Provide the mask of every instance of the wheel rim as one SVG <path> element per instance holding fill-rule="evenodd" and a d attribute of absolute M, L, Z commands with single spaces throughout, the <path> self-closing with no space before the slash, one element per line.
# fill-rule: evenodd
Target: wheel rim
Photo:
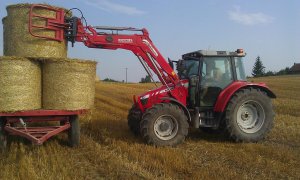
<path fill-rule="evenodd" d="M 154 125 L 154 130 L 155 134 L 159 139 L 164 140 L 169 140 L 175 137 L 178 131 L 178 123 L 174 117 L 170 115 L 163 115 L 159 117 L 158 117 L 155 122 Z"/>
<path fill-rule="evenodd" d="M 263 108 L 261 104 L 256 101 L 251 100 L 242 104 L 239 108 L 237 112 L 237 123 L 241 130 L 246 133 L 255 133 L 259 131 L 263 125 L 265 120 L 265 113 Z"/>

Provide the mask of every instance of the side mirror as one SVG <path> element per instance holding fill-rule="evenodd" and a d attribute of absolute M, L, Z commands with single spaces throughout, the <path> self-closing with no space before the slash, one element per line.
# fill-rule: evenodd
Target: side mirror
<path fill-rule="evenodd" d="M 168 63 L 173 70 L 174 70 L 174 66 L 173 62 L 169 57 L 168 59 Z"/>
<path fill-rule="evenodd" d="M 179 60 L 178 59 L 177 64 L 176 70 L 179 72 L 181 72 L 186 69 L 185 66 L 184 60 Z"/>
<path fill-rule="evenodd" d="M 184 60 L 178 60 L 176 66 L 176 70 L 178 71 L 178 75 L 179 75 L 181 79 L 183 79 L 187 78 L 185 72 L 186 71 L 185 62 Z"/>

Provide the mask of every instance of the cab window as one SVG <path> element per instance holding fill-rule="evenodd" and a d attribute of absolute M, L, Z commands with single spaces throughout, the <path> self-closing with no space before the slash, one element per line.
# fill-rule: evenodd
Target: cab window
<path fill-rule="evenodd" d="M 203 61 L 201 79 L 200 101 L 200 106 L 214 106 L 216 100 L 221 91 L 229 85 L 233 80 L 231 67 L 230 58 L 228 57 L 210 57 L 206 58 L 204 57 Z"/>
<path fill-rule="evenodd" d="M 242 60 L 242 58 L 240 57 L 236 57 L 234 58 L 235 60 L 235 67 L 237 76 L 237 80 L 246 81 L 246 77 L 244 67 Z"/>
<path fill-rule="evenodd" d="M 230 62 L 230 58 L 224 57 L 219 57 L 213 58 L 209 57 L 211 58 L 204 58 L 203 62 L 202 71 L 202 76 L 203 82 L 202 80 L 202 85 L 209 86 L 219 87 L 223 89 L 231 83 L 233 79 L 232 74 Z"/>

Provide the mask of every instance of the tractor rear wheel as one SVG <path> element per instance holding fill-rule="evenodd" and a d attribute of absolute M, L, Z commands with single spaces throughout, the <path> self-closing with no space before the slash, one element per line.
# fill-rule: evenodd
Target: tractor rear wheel
<path fill-rule="evenodd" d="M 80 142 L 80 131 L 79 120 L 79 116 L 77 115 L 73 115 L 75 116 L 70 116 L 70 120 L 69 121 L 71 126 L 69 130 L 68 131 L 68 136 L 69 144 L 71 147 L 75 147 L 79 146 Z"/>
<path fill-rule="evenodd" d="M 7 134 L 4 129 L 4 128 L 6 124 L 6 123 L 5 119 L 0 117 L 0 150 L 2 150 L 2 151 L 6 149 L 7 147 Z"/>
<path fill-rule="evenodd" d="M 256 142 L 264 138 L 266 134 L 270 131 L 273 126 L 274 113 L 272 105 L 271 100 L 265 93 L 258 89 L 251 88 L 247 89 L 243 89 L 233 95 L 233 96 L 228 104 L 226 111 L 226 128 L 229 135 L 232 139 L 238 142 Z"/>
<path fill-rule="evenodd" d="M 127 117 L 128 123 L 128 125 L 130 129 L 135 135 L 139 135 L 140 133 L 140 124 L 142 116 L 142 111 L 134 105 L 133 105 L 131 109 L 130 109 Z"/>
<path fill-rule="evenodd" d="M 155 104 L 152 108 L 147 109 L 142 118 L 141 125 L 141 132 L 142 138 L 147 142 L 145 143 L 151 144 L 157 146 L 174 146 L 179 144 L 183 142 L 188 133 L 189 124 L 188 123 L 187 118 L 183 111 L 179 106 L 169 103 Z"/>

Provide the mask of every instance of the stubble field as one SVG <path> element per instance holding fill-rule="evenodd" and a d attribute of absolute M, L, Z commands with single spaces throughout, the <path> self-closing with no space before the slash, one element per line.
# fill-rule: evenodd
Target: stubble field
<path fill-rule="evenodd" d="M 274 128 L 264 141 L 257 143 L 236 143 L 232 142 L 221 135 L 215 135 L 207 134 L 196 129 L 191 129 L 189 135 L 184 143 L 175 148 L 165 147 L 161 148 L 145 145 L 140 137 L 133 136 L 127 126 L 127 112 L 132 104 L 132 95 L 141 93 L 152 88 L 153 84 L 96 83 L 96 93 L 95 108 L 92 112 L 81 118 L 81 144 L 77 149 L 66 146 L 66 135 L 62 134 L 51 139 L 42 146 L 34 146 L 20 138 L 11 138 L 9 145 L 9 149 L 5 152 L 0 153 L 0 179 L 99 179 L 103 178 L 114 179 L 243 179 L 300 179 L 300 76 L 282 76 L 280 77 L 273 77 L 250 79 L 256 82 L 265 81 L 278 97 L 273 102 L 276 114 Z"/>

